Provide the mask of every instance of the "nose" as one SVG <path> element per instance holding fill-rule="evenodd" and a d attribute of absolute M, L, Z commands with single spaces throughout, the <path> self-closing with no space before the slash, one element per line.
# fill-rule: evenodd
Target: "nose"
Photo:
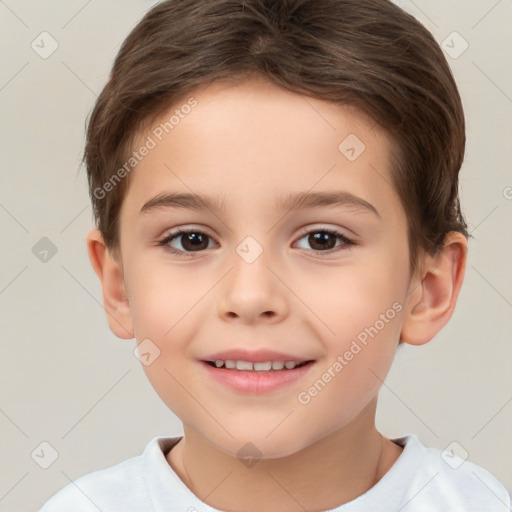
<path fill-rule="evenodd" d="M 286 288 L 280 280 L 276 271 L 267 266 L 268 262 L 264 252 L 260 257 L 251 263 L 246 262 L 236 254 L 233 259 L 233 267 L 226 277 L 218 305 L 219 315 L 226 321 L 235 321 L 246 324 L 253 324 L 261 322 L 268 323 L 276 323 L 282 321 L 288 314 L 288 304 L 286 294 Z"/>

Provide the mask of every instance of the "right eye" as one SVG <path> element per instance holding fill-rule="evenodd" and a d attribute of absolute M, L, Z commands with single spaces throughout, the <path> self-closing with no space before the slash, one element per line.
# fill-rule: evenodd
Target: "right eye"
<path fill-rule="evenodd" d="M 163 246 L 173 254 L 184 255 L 188 253 L 200 252 L 213 247 L 209 244 L 209 240 L 215 243 L 210 236 L 198 230 L 180 230 L 169 234 L 164 238 L 158 242 L 158 246 Z"/>

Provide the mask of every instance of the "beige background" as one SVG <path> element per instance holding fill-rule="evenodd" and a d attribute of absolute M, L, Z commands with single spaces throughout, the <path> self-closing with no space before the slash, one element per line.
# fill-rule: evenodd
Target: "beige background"
<path fill-rule="evenodd" d="M 140 453 L 151 437 L 180 434 L 180 422 L 168 411 L 147 382 L 137 359 L 133 356 L 134 342 L 117 340 L 109 331 L 101 304 L 101 288 L 87 260 L 85 234 L 93 226 L 84 173 L 77 171 L 84 140 L 84 121 L 104 83 L 119 45 L 152 1 L 136 0 L 92 0 L 52 1 L 0 0 L 0 70 L 1 156 L 0 221 L 2 228 L 0 279 L 1 340 L 0 375 L 0 511 L 26 512 L 36 510 L 49 496 L 75 478 Z M 453 56 L 447 56 L 460 87 L 467 114 L 468 149 L 461 179 L 462 203 L 472 235 L 466 279 L 453 320 L 428 346 L 404 348 L 381 391 L 378 424 L 389 437 L 415 432 L 427 445 L 443 449 L 456 440 L 455 450 L 491 471 L 512 490 L 512 375 L 511 369 L 512 295 L 512 178 L 510 152 L 512 139 L 511 0 L 444 1 L 404 0 L 397 3 L 420 19 Z M 32 250 L 46 236 L 58 251 L 43 263 Z M 59 46 L 46 60 L 30 47 L 34 39 L 39 52 L 51 50 L 52 39 L 38 34 L 46 30 Z M 59 456 L 46 470 L 39 466 L 51 463 L 52 448 L 40 443 L 49 443 Z"/>

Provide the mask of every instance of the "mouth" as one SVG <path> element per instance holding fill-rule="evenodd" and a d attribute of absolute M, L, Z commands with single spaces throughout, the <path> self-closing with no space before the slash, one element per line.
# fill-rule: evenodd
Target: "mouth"
<path fill-rule="evenodd" d="M 201 363 L 208 377 L 212 383 L 217 383 L 237 394 L 264 396 L 284 390 L 293 385 L 295 386 L 310 373 L 315 364 L 315 360 L 304 360 L 300 361 L 286 360 L 253 361 L 229 359 L 216 359 L 214 360 L 202 360 Z"/>

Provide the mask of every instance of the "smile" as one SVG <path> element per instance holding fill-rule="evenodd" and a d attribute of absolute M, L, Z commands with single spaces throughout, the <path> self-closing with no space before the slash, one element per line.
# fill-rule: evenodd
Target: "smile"
<path fill-rule="evenodd" d="M 254 362 L 239 360 L 219 360 L 221 359 L 213 361 L 205 361 L 209 364 L 218 368 L 223 368 L 232 370 L 247 371 L 266 372 L 270 371 L 289 370 L 302 366 L 308 363 L 308 361 L 300 363 L 295 361 L 276 361 Z"/>

